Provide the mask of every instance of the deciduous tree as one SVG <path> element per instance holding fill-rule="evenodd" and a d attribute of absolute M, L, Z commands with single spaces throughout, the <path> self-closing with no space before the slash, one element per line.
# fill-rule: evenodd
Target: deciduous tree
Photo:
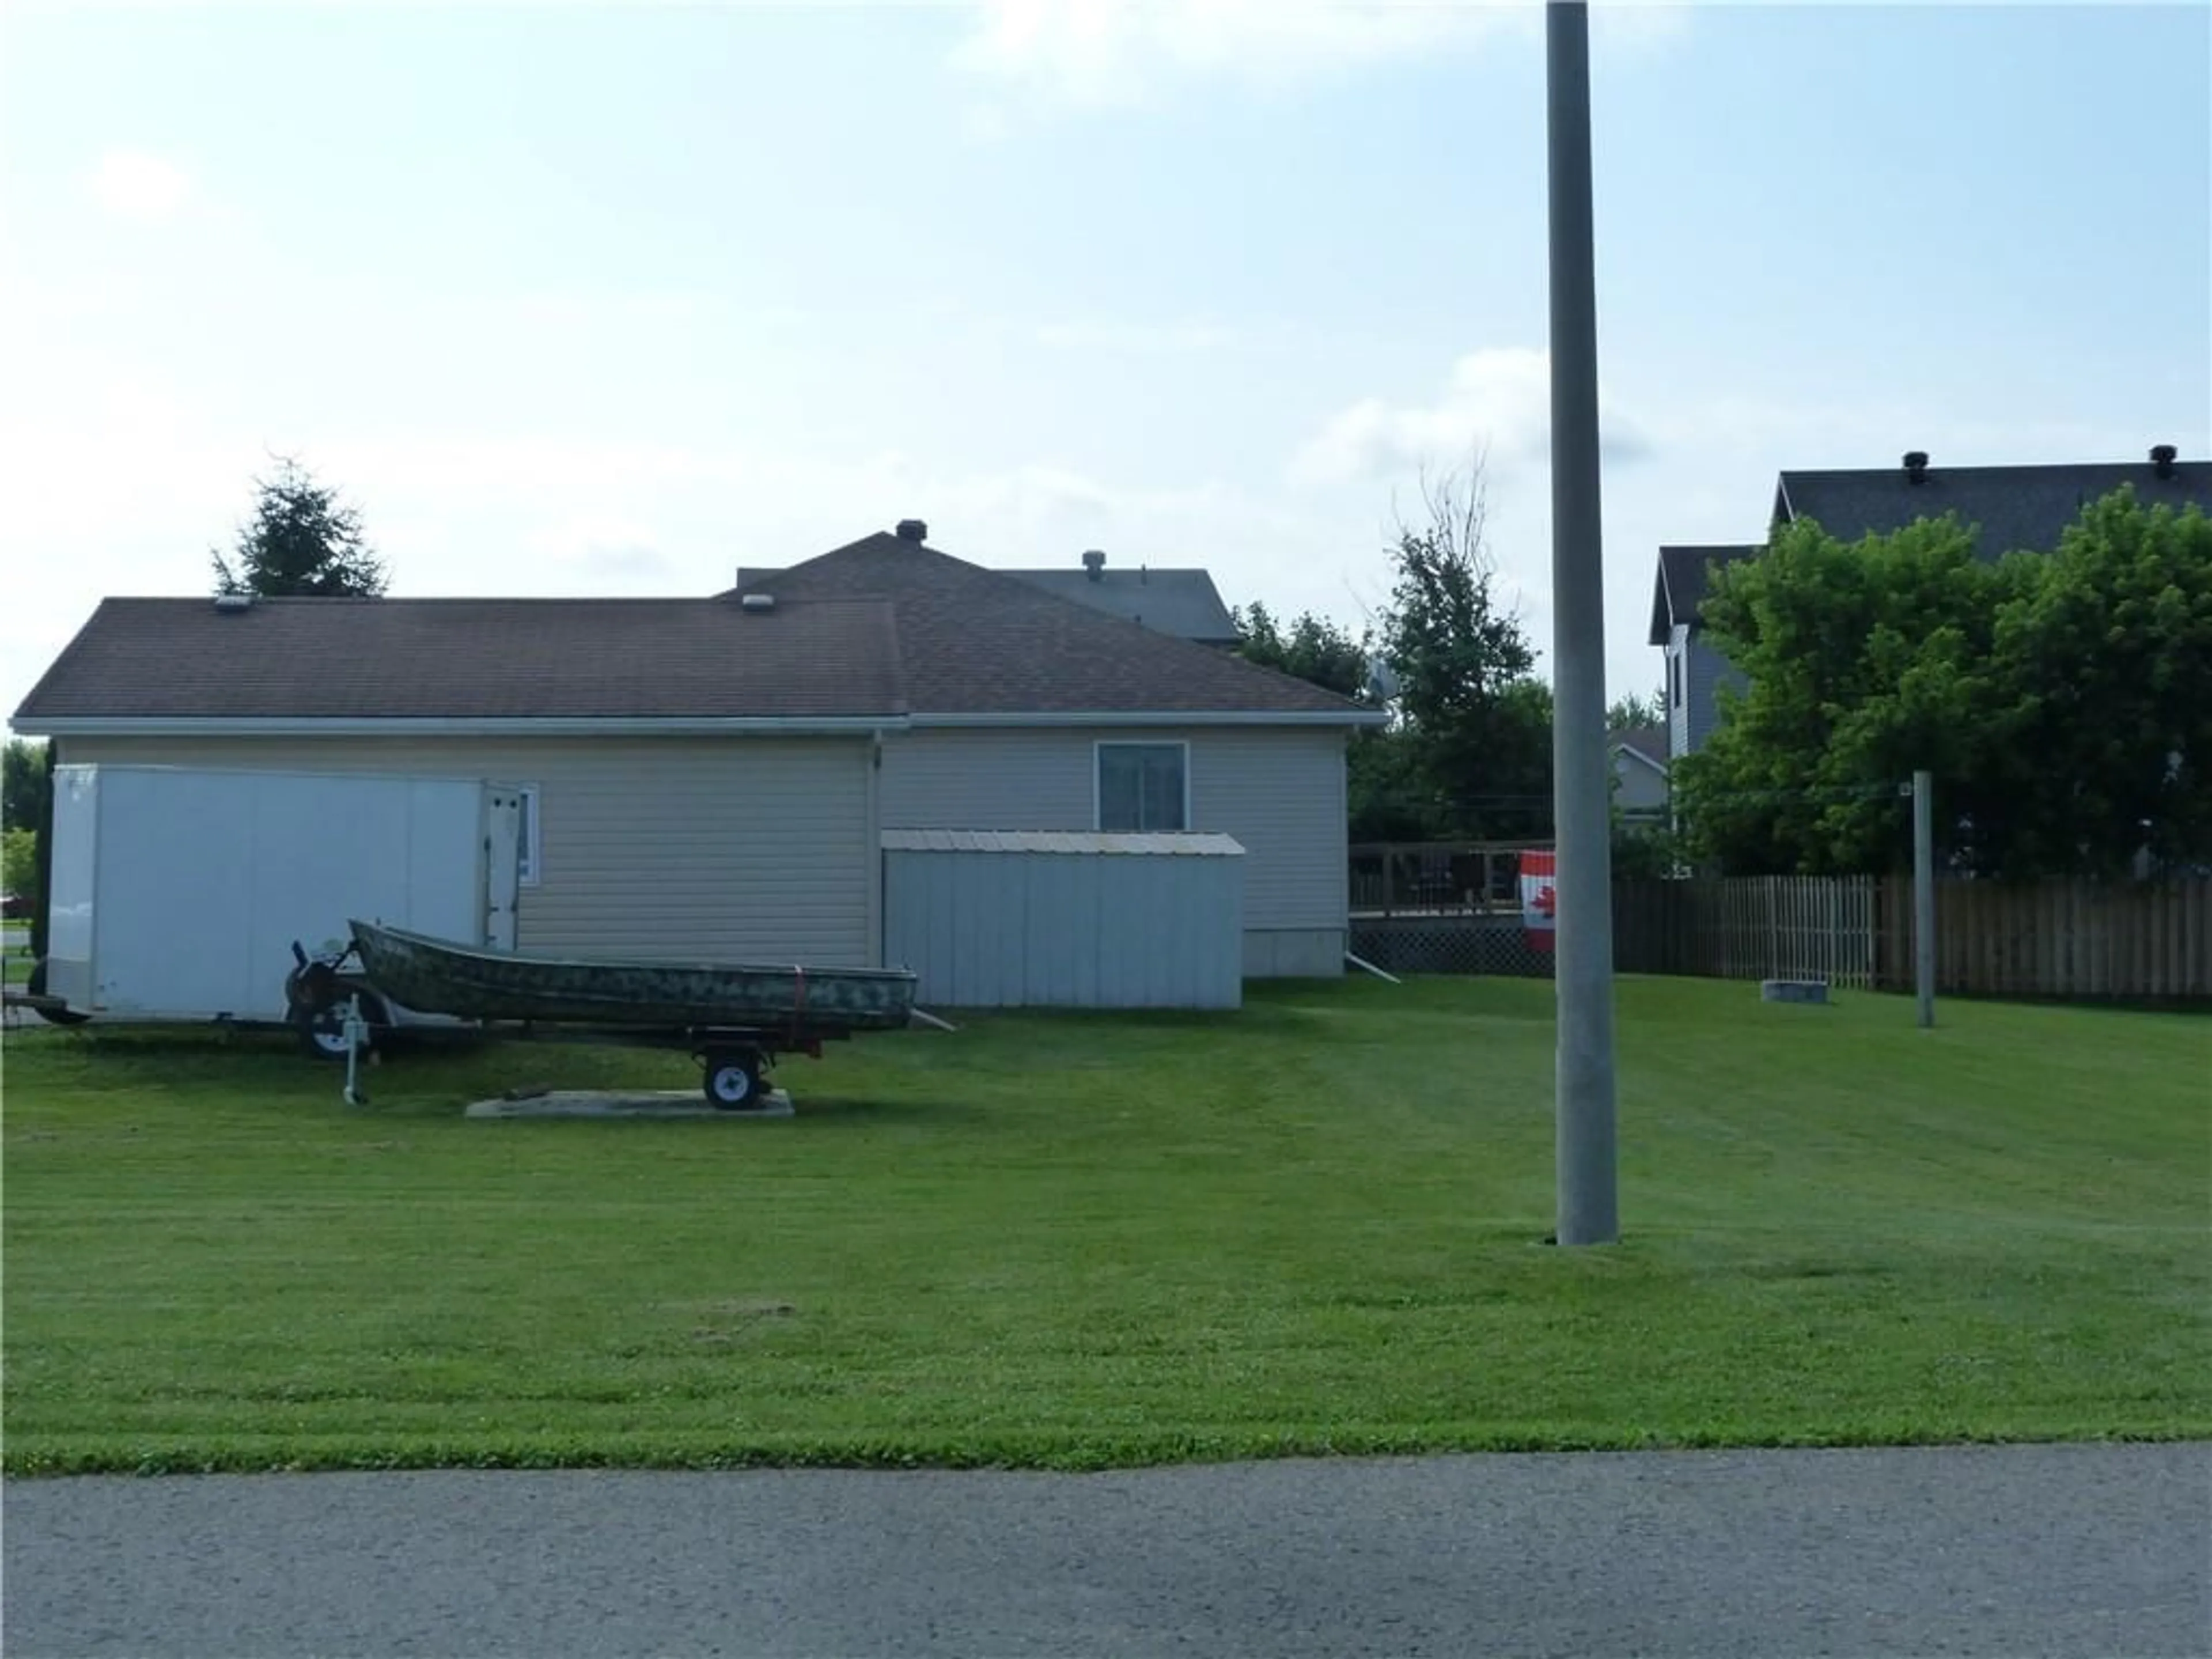
<path fill-rule="evenodd" d="M 1364 701 L 1369 698 L 1370 644 L 1366 639 L 1356 639 L 1336 623 L 1304 612 L 1285 630 L 1262 602 L 1257 602 L 1231 612 L 1241 638 L 1237 654 L 1250 661 L 1285 672 L 1350 698 Z"/>
<path fill-rule="evenodd" d="M 45 742 L 21 738 L 9 739 L 5 746 L 3 769 L 0 770 L 0 822 L 11 829 L 36 830 L 45 823 L 51 787 L 46 770 L 46 749 Z"/>
<path fill-rule="evenodd" d="M 1607 730 L 1611 732 L 1650 726 L 1664 726 L 1668 721 L 1663 690 L 1652 692 L 1649 696 L 1626 696 L 1616 700 L 1609 705 L 1607 714 Z"/>
<path fill-rule="evenodd" d="M 1675 763 L 1674 795 L 1696 852 L 1735 873 L 1881 872 L 1909 866 L 1911 811 L 1898 788 L 1918 768 L 1936 775 L 1942 851 L 1951 867 L 1996 877 L 2120 873 L 2145 855 L 2174 863 L 2212 857 L 2212 520 L 2142 506 L 2125 489 L 2087 508 L 2055 552 L 1977 558 L 1972 528 L 1941 518 L 1847 545 L 1808 522 L 1786 527 L 1762 555 L 1717 571 L 1704 608 L 1707 629 L 1749 681 L 1746 691 L 1722 694 L 1722 725 L 1700 751 Z"/>
<path fill-rule="evenodd" d="M 1392 554 L 1396 580 L 1379 629 L 1382 652 L 1398 682 L 1395 704 L 1413 734 L 1415 758 L 1412 769 L 1455 836 L 1498 839 L 1547 835 L 1551 825 L 1551 699 L 1548 687 L 1533 677 L 1534 654 L 1518 618 L 1496 601 L 1483 477 L 1479 466 L 1468 475 L 1423 484 L 1424 523 L 1401 526 Z"/>

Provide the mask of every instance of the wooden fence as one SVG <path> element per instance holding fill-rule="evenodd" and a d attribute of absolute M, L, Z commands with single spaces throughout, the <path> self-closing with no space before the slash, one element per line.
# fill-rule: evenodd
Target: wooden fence
<path fill-rule="evenodd" d="M 1619 971 L 1744 979 L 1819 978 L 1841 988 L 1875 988 L 1882 971 L 1881 884 L 1876 878 L 1784 878 L 1620 882 L 1614 887 L 1614 961 Z"/>
<path fill-rule="evenodd" d="M 1940 881 L 1936 890 L 1936 991 L 1945 995 L 2212 1004 L 2212 878 L 2151 883 Z M 1613 890 L 1614 962 L 1620 972 L 1747 979 L 1822 978 L 1836 988 L 1911 992 L 1914 984 L 1913 903 L 1911 878 L 1858 877 L 1657 880 L 1617 882 Z M 1510 915 L 1419 905 L 1423 895 L 1391 895 L 1416 900 L 1413 912 L 1353 917 L 1354 950 L 1386 967 L 1409 971 L 1549 975 L 1551 953 L 1529 948 Z"/>
<path fill-rule="evenodd" d="M 1936 888 L 1936 989 L 1939 994 L 2095 1000 L 2212 1001 L 2212 879 L 2156 883 L 1942 881 Z M 1614 888 L 1615 963 L 1620 971 L 1742 978 L 1820 977 L 1838 987 L 1910 991 L 1916 982 L 1912 883 L 1903 878 L 1774 878 L 1623 883 Z"/>
<path fill-rule="evenodd" d="M 1936 991 L 1952 994 L 2157 1001 L 2212 1000 L 2212 879 L 2155 883 L 2056 881 L 2014 885 L 1978 882 L 1942 882 L 1936 888 Z M 1888 988 L 1910 989 L 1915 981 L 1911 879 L 1893 877 L 1883 884 L 1881 981 Z"/>

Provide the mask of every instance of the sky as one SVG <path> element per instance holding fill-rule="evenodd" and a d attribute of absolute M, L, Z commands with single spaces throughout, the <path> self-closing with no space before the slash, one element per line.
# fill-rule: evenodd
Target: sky
<path fill-rule="evenodd" d="M 0 708 L 13 709 L 104 595 L 203 593 L 276 455 L 293 455 L 359 508 L 398 595 L 702 594 L 917 516 L 938 548 L 986 565 L 1205 566 L 1229 602 L 1320 613 L 1358 630 L 1389 598 L 1393 526 L 1419 514 L 1421 480 L 1482 463 L 1497 580 L 1541 650 L 1551 642 L 1544 53 L 1540 6 L 1006 1 L 977 6 L 664 4 L 47 4 L 16 0 L 0 15 Z M 1591 16 L 1608 689 L 1648 694 L 1662 677 L 1646 632 L 1658 545 L 1759 538 L 1778 470 L 1889 465 L 1916 447 L 1942 466 L 2212 455 L 2212 6 L 1598 4 Z"/>

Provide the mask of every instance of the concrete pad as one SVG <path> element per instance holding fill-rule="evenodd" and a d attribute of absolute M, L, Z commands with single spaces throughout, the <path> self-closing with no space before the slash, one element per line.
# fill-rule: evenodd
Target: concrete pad
<path fill-rule="evenodd" d="M 794 1116 L 793 1103 L 787 1091 L 777 1087 L 764 1093 L 758 1106 L 743 1109 L 720 1109 L 708 1103 L 698 1090 L 633 1091 L 554 1091 L 519 1099 L 504 1098 L 472 1102 L 464 1114 L 471 1118 L 609 1118 L 763 1120 Z"/>

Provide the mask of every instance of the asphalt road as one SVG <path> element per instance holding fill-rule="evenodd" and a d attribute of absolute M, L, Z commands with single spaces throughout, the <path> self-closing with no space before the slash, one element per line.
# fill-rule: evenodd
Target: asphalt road
<path fill-rule="evenodd" d="M 1094 1475 L 766 1472 L 719 1474 L 459 1473 L 15 1482 L 5 1489 L 5 1651 L 11 1656 L 593 1656 L 1439 1655 L 1679 1656 L 2076 1655 L 2147 1659 L 2212 1654 L 2212 1445 L 1526 1456 L 1267 1463 Z"/>

